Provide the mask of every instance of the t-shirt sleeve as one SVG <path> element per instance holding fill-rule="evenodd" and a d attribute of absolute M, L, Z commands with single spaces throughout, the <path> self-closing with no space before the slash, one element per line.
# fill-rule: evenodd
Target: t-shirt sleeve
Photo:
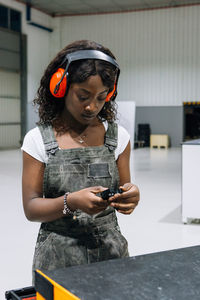
<path fill-rule="evenodd" d="M 22 147 L 21 148 L 22 151 L 24 151 L 36 159 L 44 163 L 46 163 L 48 158 L 45 152 L 44 144 L 42 138 L 40 131 L 38 127 L 35 128 L 31 130 L 25 135 Z"/>
<path fill-rule="evenodd" d="M 123 152 L 128 144 L 128 143 L 130 140 L 130 135 L 126 129 L 120 125 L 118 125 L 118 145 L 115 151 L 115 156 L 117 161 L 118 156 L 122 153 L 123 153 Z"/>
<path fill-rule="evenodd" d="M 130 135 L 126 129 L 120 125 L 118 123 L 118 144 L 116 149 L 115 150 L 115 159 L 117 160 L 119 155 L 123 152 L 128 144 L 128 143 L 130 140 Z M 106 120 L 104 123 L 103 121 L 104 128 L 105 126 L 105 132 L 108 128 L 108 124 Z"/>

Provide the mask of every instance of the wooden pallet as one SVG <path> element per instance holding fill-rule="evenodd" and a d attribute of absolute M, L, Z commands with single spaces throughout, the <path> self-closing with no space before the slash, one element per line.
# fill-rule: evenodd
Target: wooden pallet
<path fill-rule="evenodd" d="M 150 137 L 150 148 L 163 148 L 167 149 L 169 146 L 169 136 L 166 134 L 151 134 Z"/>

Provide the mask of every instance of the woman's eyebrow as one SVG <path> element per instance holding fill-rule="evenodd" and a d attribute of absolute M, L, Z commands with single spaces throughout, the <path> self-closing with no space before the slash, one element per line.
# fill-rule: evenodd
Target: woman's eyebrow
<path fill-rule="evenodd" d="M 80 88 L 80 91 L 84 92 L 88 94 L 90 94 L 90 91 L 86 90 L 88 89 Z M 109 88 L 107 88 L 107 89 L 99 93 L 99 95 L 103 94 L 108 92 Z"/>
<path fill-rule="evenodd" d="M 109 88 L 107 88 L 107 89 L 103 91 L 100 93 L 98 94 L 100 95 L 108 92 L 109 90 Z"/>
<path fill-rule="evenodd" d="M 80 88 L 79 90 L 88 94 L 89 94 L 91 93 L 87 90 L 83 88 Z"/>

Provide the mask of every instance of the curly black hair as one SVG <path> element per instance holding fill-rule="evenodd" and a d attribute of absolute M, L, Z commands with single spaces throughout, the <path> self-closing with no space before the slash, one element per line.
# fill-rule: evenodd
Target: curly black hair
<path fill-rule="evenodd" d="M 95 42 L 87 40 L 79 40 L 81 41 L 76 41 L 68 45 L 58 53 L 54 59 L 50 63 L 46 69 L 42 78 L 41 77 L 40 85 L 38 89 L 36 97 L 33 101 L 34 105 L 38 106 L 39 118 L 39 124 L 46 123 L 50 123 L 55 127 L 59 123 L 60 115 L 64 108 L 64 99 L 66 95 L 62 98 L 56 99 L 51 93 L 49 87 L 51 76 L 56 72 L 58 68 L 65 68 L 67 63 L 65 60 L 66 55 L 73 52 L 80 50 L 97 50 L 101 51 L 115 59 L 114 55 L 112 54 L 110 50 Z M 69 67 L 68 72 L 68 78 L 67 85 L 69 89 L 70 83 L 80 83 L 85 81 L 89 76 L 98 75 L 101 77 L 103 84 L 109 88 L 109 92 L 113 90 L 116 79 L 117 72 L 117 68 L 113 65 L 105 61 L 99 60 L 90 59 L 81 60 L 72 62 Z M 105 103 L 103 107 L 98 116 L 100 120 L 110 122 L 116 120 L 116 105 L 115 101 L 110 101 Z M 56 129 L 59 131 L 59 128 Z"/>

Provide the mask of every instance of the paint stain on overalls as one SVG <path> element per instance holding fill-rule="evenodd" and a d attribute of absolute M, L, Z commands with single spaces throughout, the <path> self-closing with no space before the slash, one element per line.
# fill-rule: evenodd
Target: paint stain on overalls
<path fill-rule="evenodd" d="M 85 264 L 111 259 L 125 257 L 129 256 L 127 241 L 121 233 L 117 220 L 115 210 L 108 206 L 104 211 L 91 216 L 79 210 L 75 211 L 75 217 L 71 216 L 67 216 L 51 222 L 41 224 L 35 249 L 33 264 L 33 269 L 50 270 L 76 265 Z M 45 167 L 43 189 L 44 198 L 55 198 L 65 194 L 65 192 L 73 192 L 88 187 L 100 185 L 106 187 L 114 188 L 118 187 L 119 181 L 119 176 L 114 151 L 117 146 L 117 125 L 114 123 L 109 123 L 105 136 L 105 141 L 103 146 L 81 148 L 69 149 L 59 149 L 53 130 L 51 125 L 40 125 L 39 128 L 41 132 L 48 157 L 48 161 Z"/>

